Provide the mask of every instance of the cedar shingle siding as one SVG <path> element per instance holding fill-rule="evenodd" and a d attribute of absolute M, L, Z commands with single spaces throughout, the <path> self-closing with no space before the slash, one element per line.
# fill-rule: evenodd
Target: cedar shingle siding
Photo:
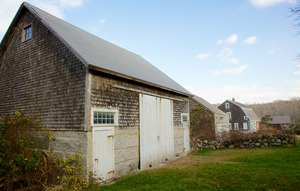
<path fill-rule="evenodd" d="M 17 25 L 13 29 L 8 41 L 7 46 L 0 58 L 0 92 L 0 100 L 1 104 L 0 111 L 1 115 L 5 115 L 12 114 L 17 108 L 23 108 L 26 113 L 32 116 L 36 116 L 41 119 L 41 126 L 53 129 L 84 130 L 85 102 L 85 80 L 86 70 L 84 65 L 30 12 L 26 10 Z M 32 38 L 26 41 L 22 42 L 22 29 L 28 25 L 32 25 Z"/>
<path fill-rule="evenodd" d="M 227 112 L 231 112 L 231 116 L 230 123 L 232 123 L 232 129 L 234 129 L 234 123 L 238 123 L 239 125 L 239 129 L 242 130 L 243 128 L 243 123 L 247 122 L 244 118 L 245 114 L 241 108 L 235 105 L 230 102 L 223 102 L 218 108 L 224 112 L 227 113 Z M 229 103 L 229 107 L 227 110 L 225 107 L 225 103 Z"/>
<path fill-rule="evenodd" d="M 174 126 L 181 126 L 181 113 L 189 113 L 188 104 L 188 98 L 184 96 L 179 95 L 163 90 L 149 86 L 136 82 L 120 78 L 107 74 L 95 71 L 91 71 L 92 77 L 91 84 L 91 107 L 110 108 L 110 107 L 119 109 L 119 129 L 125 129 L 138 128 L 139 124 L 139 93 L 120 89 L 113 87 L 117 85 L 124 87 L 152 93 L 155 94 L 185 100 L 183 101 L 173 101 L 173 122 Z"/>

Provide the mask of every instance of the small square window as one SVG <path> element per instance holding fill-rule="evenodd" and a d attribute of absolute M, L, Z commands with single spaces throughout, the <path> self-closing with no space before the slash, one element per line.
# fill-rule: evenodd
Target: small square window
<path fill-rule="evenodd" d="M 248 116 L 244 116 L 244 120 L 248 120 Z"/>
<path fill-rule="evenodd" d="M 182 113 L 181 116 L 181 123 L 188 123 L 189 119 L 189 114 L 187 113 Z"/>
<path fill-rule="evenodd" d="M 225 103 L 225 108 L 228 109 L 230 108 L 230 106 L 228 102 Z"/>
<path fill-rule="evenodd" d="M 24 27 L 25 37 L 25 41 L 31 39 L 32 35 L 32 28 L 33 27 L 29 26 L 25 28 Z"/>

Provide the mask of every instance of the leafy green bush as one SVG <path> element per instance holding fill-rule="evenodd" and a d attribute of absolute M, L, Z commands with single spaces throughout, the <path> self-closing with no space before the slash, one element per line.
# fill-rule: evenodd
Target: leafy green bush
<path fill-rule="evenodd" d="M 42 130 L 38 126 L 39 119 L 31 119 L 25 116 L 22 109 L 16 111 L 12 117 L 8 118 L 0 118 L 0 190 L 12 190 L 19 189 L 36 190 L 49 189 L 55 187 L 56 190 L 82 190 L 87 188 L 86 183 L 82 175 L 82 168 L 84 161 L 84 157 L 79 153 L 75 154 L 75 156 L 65 159 L 59 158 L 54 152 L 52 156 L 48 156 L 39 149 L 38 145 L 38 141 L 34 133 L 37 129 Z M 52 139 L 50 135 L 52 135 L 51 130 L 45 134 L 51 142 Z"/>
<path fill-rule="evenodd" d="M 1 187 L 5 187 L 7 189 L 14 187 L 14 182 L 18 182 L 19 179 L 23 184 L 29 185 L 32 184 L 33 178 L 37 176 L 37 170 L 39 167 L 41 154 L 36 148 L 35 142 L 30 130 L 36 126 L 37 120 L 33 120 L 28 118 L 23 115 L 23 110 L 16 110 L 15 115 L 10 118 L 5 118 L 7 119 L 0 118 L 0 177 L 5 177 L 5 182 L 0 185 Z"/>

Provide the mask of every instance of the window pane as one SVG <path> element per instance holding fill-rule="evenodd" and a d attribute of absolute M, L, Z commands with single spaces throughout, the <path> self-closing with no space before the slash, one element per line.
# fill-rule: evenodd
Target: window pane
<path fill-rule="evenodd" d="M 97 124 L 97 119 L 94 119 L 94 124 Z"/>
<path fill-rule="evenodd" d="M 111 124 L 114 124 L 114 119 L 111 119 Z"/>
<path fill-rule="evenodd" d="M 31 27 L 31 26 L 24 29 L 25 31 L 25 40 L 27 40 L 31 38 Z"/>
<path fill-rule="evenodd" d="M 102 124 L 102 123 L 101 119 L 98 119 L 98 124 Z"/>
<path fill-rule="evenodd" d="M 107 123 L 107 119 L 105 119 L 107 118 L 103 119 L 103 124 Z"/>
<path fill-rule="evenodd" d="M 107 118 L 107 114 L 106 113 L 102 113 L 102 118 Z"/>
<path fill-rule="evenodd" d="M 97 113 L 95 111 L 94 115 L 94 119 L 97 118 Z"/>
<path fill-rule="evenodd" d="M 98 118 L 102 119 L 100 118 L 102 118 L 102 113 L 98 113 Z"/>

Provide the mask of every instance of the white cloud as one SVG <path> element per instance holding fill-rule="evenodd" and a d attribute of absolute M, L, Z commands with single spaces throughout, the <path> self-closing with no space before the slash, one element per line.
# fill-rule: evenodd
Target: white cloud
<path fill-rule="evenodd" d="M 230 56 L 230 54 L 231 56 L 233 52 L 232 49 L 228 48 L 225 48 L 222 50 L 221 51 L 217 56 L 217 57 L 221 57 L 221 58 Z"/>
<path fill-rule="evenodd" d="M 239 64 L 240 61 L 236 58 L 231 58 L 233 59 L 229 59 L 228 62 L 231 63 L 235 64 Z"/>
<path fill-rule="evenodd" d="M 211 53 L 201 53 L 197 55 L 197 58 L 200 59 L 204 59 L 209 57 L 213 54 Z"/>
<path fill-rule="evenodd" d="M 286 2 L 289 3 L 296 3 L 296 0 L 250 0 L 251 4 L 256 7 L 259 8 L 263 8 L 271 6 L 282 3 Z"/>
<path fill-rule="evenodd" d="M 229 74 L 238 75 L 242 73 L 244 71 L 250 66 L 248 65 L 244 65 L 237 67 L 233 68 L 229 68 L 221 70 L 216 70 L 212 71 L 212 75 L 215 76 L 220 76 L 222 74 Z"/>
<path fill-rule="evenodd" d="M 300 68 L 300 59 L 298 59 L 297 62 L 298 64 L 295 66 L 298 68 Z"/>
<path fill-rule="evenodd" d="M 299 97 L 300 93 L 300 80 L 291 82 L 284 88 L 278 88 L 265 86 L 253 85 L 247 86 L 233 85 L 229 85 L 218 87 L 203 88 L 201 87 L 184 87 L 192 93 L 201 97 L 213 104 L 219 103 L 219 104 L 223 102 L 227 99 L 235 98 L 239 102 L 247 104 L 248 103 L 263 103 L 270 102 L 281 99 L 286 100 L 295 97 Z"/>
<path fill-rule="evenodd" d="M 83 5 L 84 0 L 50 0 L 52 1 L 46 0 L 28 0 L 27 2 L 51 14 L 59 18 L 63 18 L 64 16 L 64 9 L 67 8 L 79 7 Z M 0 40 L 4 34 L 7 30 L 16 13 L 20 6 L 23 2 L 23 0 L 0 0 Z"/>
<path fill-rule="evenodd" d="M 226 69 L 222 70 L 222 73 L 229 74 L 233 74 L 237 75 L 240 74 L 250 66 L 248 65 L 243 65 L 239 67 Z"/>
<path fill-rule="evenodd" d="M 244 43 L 247 44 L 251 45 L 252 44 L 256 44 L 257 42 L 257 37 L 256 36 L 252 36 L 244 40 Z"/>
<path fill-rule="evenodd" d="M 239 64 L 241 62 L 236 58 L 231 58 L 231 56 L 233 53 L 232 49 L 228 48 L 223 48 L 225 49 L 222 49 L 218 55 L 215 56 L 218 57 L 222 60 L 227 63 Z"/>
<path fill-rule="evenodd" d="M 218 70 L 214 70 L 216 71 L 212 71 L 213 76 L 218 76 L 222 73 Z"/>
<path fill-rule="evenodd" d="M 298 59 L 297 62 L 296 67 L 296 71 L 292 74 L 296 75 L 300 75 L 300 59 Z"/>
<path fill-rule="evenodd" d="M 272 50 L 268 52 L 268 55 L 272 55 L 276 53 L 274 52 L 276 51 Z"/>
<path fill-rule="evenodd" d="M 23 1 L 24 0 L 8 0 L 10 1 L 1 0 L 0 3 L 0 35 L 2 35 L 5 33 L 8 28 L 8 27 L 16 13 L 19 7 Z"/>
<path fill-rule="evenodd" d="M 234 34 L 232 35 L 226 39 L 221 39 L 217 41 L 217 44 L 221 44 L 225 43 L 232 44 L 236 43 L 238 39 L 238 35 L 236 34 Z"/>
<path fill-rule="evenodd" d="M 106 19 L 101 19 L 99 22 L 100 25 L 103 25 L 106 21 Z"/>
<path fill-rule="evenodd" d="M 59 0 L 59 3 L 62 8 L 69 7 L 78 7 L 82 6 L 83 2 L 83 0 Z"/>

